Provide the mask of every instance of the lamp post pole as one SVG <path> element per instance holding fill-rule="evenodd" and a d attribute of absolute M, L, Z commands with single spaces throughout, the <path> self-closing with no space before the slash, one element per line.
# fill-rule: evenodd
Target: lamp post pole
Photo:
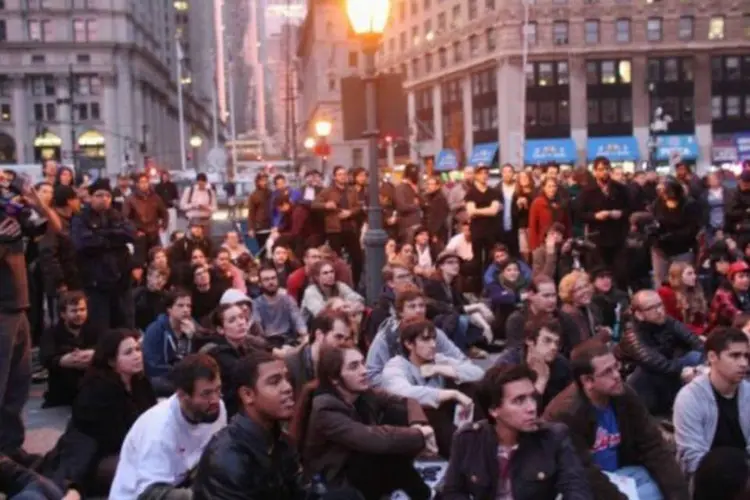
<path fill-rule="evenodd" d="M 387 233 L 383 230 L 382 219 L 382 211 L 380 203 L 380 178 L 378 166 L 378 142 L 379 132 L 377 128 L 377 118 L 375 54 L 378 40 L 373 37 L 366 37 L 363 46 L 365 58 L 365 98 L 366 120 L 367 129 L 363 135 L 368 140 L 368 167 L 369 173 L 368 196 L 368 228 L 364 236 L 364 241 L 366 261 L 365 269 L 366 277 L 366 293 L 368 302 L 372 304 L 379 296 L 382 290 L 382 270 L 385 264 L 385 245 L 387 241 Z"/>

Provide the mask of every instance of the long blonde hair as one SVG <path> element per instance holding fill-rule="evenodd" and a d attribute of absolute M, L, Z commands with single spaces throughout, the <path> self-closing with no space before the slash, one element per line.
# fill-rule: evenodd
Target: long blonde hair
<path fill-rule="evenodd" d="M 671 264 L 668 271 L 668 282 L 675 294 L 677 301 L 677 305 L 683 317 L 682 319 L 687 322 L 691 321 L 693 315 L 698 314 L 706 315 L 708 311 L 708 305 L 701 286 L 697 280 L 694 287 L 687 288 L 683 281 L 683 275 L 686 269 L 691 268 L 695 271 L 695 267 L 691 264 L 677 261 Z"/>

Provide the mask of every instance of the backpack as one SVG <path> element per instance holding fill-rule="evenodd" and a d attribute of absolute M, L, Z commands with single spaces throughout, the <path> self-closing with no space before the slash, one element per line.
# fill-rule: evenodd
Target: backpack
<path fill-rule="evenodd" d="M 194 189 L 195 186 L 191 186 L 189 189 L 188 200 L 188 204 L 192 204 Z M 208 189 L 209 197 L 209 204 L 210 206 L 213 202 L 213 190 L 210 186 Z"/>

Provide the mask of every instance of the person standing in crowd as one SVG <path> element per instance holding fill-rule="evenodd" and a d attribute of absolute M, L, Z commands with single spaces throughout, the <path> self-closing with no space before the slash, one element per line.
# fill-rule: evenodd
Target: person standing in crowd
<path fill-rule="evenodd" d="M 180 207 L 190 221 L 194 221 L 199 224 L 204 228 L 204 234 L 209 238 L 211 234 L 211 222 L 212 214 L 216 212 L 218 207 L 216 194 L 213 189 L 208 183 L 206 174 L 201 172 L 197 174 L 195 184 L 184 190 L 180 202 Z"/>
<path fill-rule="evenodd" d="M 544 245 L 546 234 L 553 225 L 558 224 L 562 226 L 564 239 L 570 236 L 571 231 L 571 227 L 568 208 L 563 205 L 558 187 L 558 181 L 552 177 L 546 177 L 542 183 L 540 193 L 534 200 L 531 205 L 529 212 L 529 224 L 528 229 L 529 247 L 532 254 L 540 247 Z"/>
<path fill-rule="evenodd" d="M 122 211 L 124 218 L 129 221 L 135 226 L 137 233 L 135 256 L 136 269 L 143 266 L 151 249 L 160 245 L 160 231 L 165 230 L 169 224 L 169 214 L 160 196 L 153 191 L 150 184 L 149 177 L 146 173 L 142 173 L 137 176 L 137 181 L 133 194 L 126 199 Z M 136 280 L 140 282 L 140 277 L 136 275 Z"/>
<path fill-rule="evenodd" d="M 685 195 L 695 200 L 701 200 L 704 189 L 704 186 L 700 178 L 694 175 L 689 164 L 683 161 L 679 161 L 675 166 L 675 175 L 676 179 L 683 189 Z"/>
<path fill-rule="evenodd" d="M 112 208 L 112 191 L 107 179 L 97 179 L 89 188 L 92 202 L 71 220 L 71 237 L 77 256 L 78 268 L 81 274 L 83 288 L 87 296 L 92 327 L 102 330 L 110 328 L 134 326 L 134 314 L 131 287 L 132 255 L 128 245 L 132 246 L 136 240 L 136 231 L 130 222 L 123 218 L 121 213 Z"/>
<path fill-rule="evenodd" d="M 237 185 L 232 174 L 227 174 L 227 182 L 223 185 L 223 189 L 226 196 L 228 209 L 228 215 L 229 219 L 233 222 L 235 220 L 236 216 L 237 198 L 236 200 L 237 189 Z"/>
<path fill-rule="evenodd" d="M 478 406 L 487 414 L 487 420 L 464 426 L 455 434 L 450 460 L 444 478 L 441 499 L 454 500 L 467 498 L 529 500 L 555 500 L 560 494 L 564 500 L 590 500 L 594 499 L 582 465 L 564 425 L 541 423 L 537 415 L 538 407 L 534 372 L 524 366 L 491 367 L 485 374 L 477 390 Z"/>
<path fill-rule="evenodd" d="M 496 223 L 496 217 L 504 207 L 499 200 L 499 193 L 487 185 L 489 168 L 481 165 L 476 171 L 473 185 L 466 194 L 466 211 L 470 221 L 471 243 L 475 269 L 475 275 L 481 277 L 484 271 L 492 260 L 492 250 L 497 232 Z"/>
<path fill-rule="evenodd" d="M 248 208 L 248 234 L 251 238 L 255 238 L 258 244 L 259 248 L 263 249 L 270 234 L 271 226 L 271 203 L 272 193 L 268 186 L 268 175 L 263 172 L 259 172 L 255 178 L 255 189 L 250 195 L 247 202 Z"/>
<path fill-rule="evenodd" d="M 173 379 L 177 392 L 146 411 L 134 423 L 123 442 L 115 475 L 109 494 L 109 500 L 152 500 L 163 499 L 188 500 L 192 498 L 190 473 L 198 463 L 206 445 L 217 432 L 226 426 L 226 411 L 221 398 L 221 382 L 218 365 L 211 357 L 205 354 L 197 354 L 186 357 L 173 368 Z"/>
<path fill-rule="evenodd" d="M 281 426 L 293 416 L 295 404 L 291 385 L 286 377 L 287 371 L 283 362 L 266 353 L 258 353 L 241 359 L 237 364 L 237 398 L 243 410 L 225 427 L 217 432 L 205 448 L 198 464 L 193 488 L 193 500 L 227 500 L 236 498 L 259 499 L 298 500 L 305 498 L 300 461 L 295 448 Z"/>
<path fill-rule="evenodd" d="M 724 447 L 742 450 L 745 454 L 745 460 L 750 454 L 750 381 L 746 378 L 749 366 L 750 347 L 747 335 L 738 329 L 720 327 L 710 333 L 705 344 L 710 370 L 708 374 L 700 375 L 681 389 L 675 400 L 673 418 L 678 459 L 686 475 L 693 476 L 705 455 L 711 451 Z"/>
<path fill-rule="evenodd" d="M 624 185 L 610 181 L 610 161 L 605 157 L 596 157 L 593 163 L 594 175 L 596 182 L 586 187 L 580 194 L 577 202 L 579 218 L 586 224 L 592 241 L 597 245 L 597 261 L 613 271 L 617 285 L 621 288 L 626 289 L 628 280 L 627 273 L 627 264 L 624 249 L 629 227 L 628 221 L 630 214 L 630 196 Z"/>
<path fill-rule="evenodd" d="M 58 167 L 56 160 L 52 159 L 48 159 L 43 162 L 43 166 L 42 171 L 43 181 L 48 183 L 53 186 L 55 186 Z"/>
<path fill-rule="evenodd" d="M 438 176 L 431 176 L 426 181 L 426 191 L 424 197 L 425 227 L 431 236 L 431 245 L 435 245 L 440 251 L 448 241 L 450 209 L 447 200 L 443 192 L 441 181 Z"/>
<path fill-rule="evenodd" d="M 24 254 L 24 236 L 34 238 L 40 237 L 47 230 L 59 232 L 61 228 L 60 220 L 52 209 L 42 203 L 29 183 L 24 182 L 20 193 L 27 207 L 47 220 L 47 225 L 22 226 L 16 217 L 4 210 L 0 210 L 0 453 L 23 465 L 28 465 L 30 456 L 22 449 L 25 436 L 25 430 L 22 414 L 23 408 L 28 400 L 31 380 L 31 368 L 30 357 L 31 347 L 30 328 L 26 311 L 29 307 L 27 265 Z"/>
<path fill-rule="evenodd" d="M 726 202 L 725 211 L 725 233 L 738 239 L 743 236 L 750 234 L 750 222 L 748 222 L 750 215 L 750 169 L 745 169 L 740 175 L 737 187 L 730 199 Z"/>
<path fill-rule="evenodd" d="M 165 247 L 168 242 L 168 237 L 176 228 L 179 193 L 176 185 L 171 179 L 169 172 L 165 170 L 160 172 L 160 182 L 154 186 L 154 190 L 161 199 L 167 210 L 168 216 L 168 225 L 162 235 L 162 243 Z"/>
<path fill-rule="evenodd" d="M 517 187 L 515 179 L 515 170 L 511 164 L 505 164 L 502 168 L 502 182 L 500 188 L 502 210 L 499 212 L 500 218 L 498 232 L 498 240 L 507 246 L 511 256 L 519 258 L 518 222 L 515 209 L 516 191 Z"/>
<path fill-rule="evenodd" d="M 453 186 L 447 194 L 448 202 L 453 218 L 457 222 L 468 222 L 468 217 L 466 211 L 465 199 L 467 194 L 474 184 L 475 171 L 473 166 L 465 166 L 460 172 L 462 179 Z"/>
<path fill-rule="evenodd" d="M 518 228 L 519 253 L 524 261 L 530 262 L 531 250 L 529 244 L 528 234 L 529 218 L 529 211 L 535 195 L 535 188 L 531 176 L 526 172 L 522 171 L 517 173 L 516 178 L 517 179 L 512 210 L 514 219 Z"/>
<path fill-rule="evenodd" d="M 126 174 L 122 174 L 117 177 L 117 185 L 112 192 L 112 207 L 119 212 L 122 212 L 126 199 L 132 195 L 132 178 Z"/>
<path fill-rule="evenodd" d="M 718 239 L 722 239 L 724 235 L 725 219 L 725 213 L 726 207 L 732 195 L 729 189 L 723 186 L 717 172 L 711 172 L 706 177 L 707 188 L 703 193 L 700 201 L 704 209 L 704 216 L 702 222 L 707 238 L 707 243 L 709 246 Z"/>
<path fill-rule="evenodd" d="M 689 500 L 688 487 L 669 446 L 664 440 L 659 428 L 635 393 L 624 384 L 620 372 L 620 364 L 607 346 L 597 339 L 590 339 L 575 347 L 571 356 L 574 381 L 548 405 L 544 415 L 545 420 L 564 423 L 569 429 L 572 441 L 582 462 L 595 499 L 627 499 L 610 480 L 610 476 L 622 476 L 634 479 L 639 500 Z"/>
<path fill-rule="evenodd" d="M 292 188 L 288 185 L 286 177 L 282 174 L 276 174 L 273 179 L 274 190 L 272 194 L 270 202 L 272 228 L 279 228 L 283 214 L 277 209 L 280 205 L 276 202 L 281 198 L 288 200 L 288 203 L 292 205 L 296 204 L 299 200 L 301 196 L 300 192 Z"/>
<path fill-rule="evenodd" d="M 419 182 L 420 173 L 419 168 L 416 164 L 408 163 L 404 169 L 404 173 L 402 181 L 395 188 L 393 198 L 394 207 L 397 220 L 396 222 L 398 229 L 398 237 L 401 242 L 411 241 L 411 231 L 422 222 L 422 212 L 421 208 L 423 205 L 420 195 Z"/>
<path fill-rule="evenodd" d="M 348 183 L 348 173 L 343 166 L 337 165 L 333 171 L 333 181 L 331 186 L 321 190 L 312 206 L 314 210 L 323 211 L 325 232 L 331 248 L 341 257 L 345 250 L 351 263 L 354 282 L 358 284 L 363 266 L 363 256 L 359 241 L 359 235 L 357 231 L 356 219 L 362 208 L 358 201 L 356 192 Z"/>

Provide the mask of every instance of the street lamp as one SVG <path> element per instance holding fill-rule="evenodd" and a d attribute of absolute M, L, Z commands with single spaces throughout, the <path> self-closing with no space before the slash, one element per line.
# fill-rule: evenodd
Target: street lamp
<path fill-rule="evenodd" d="M 305 149 L 309 151 L 313 150 L 315 146 L 316 142 L 314 138 L 310 137 L 309 137 L 305 139 L 304 144 Z"/>
<path fill-rule="evenodd" d="M 375 303 L 382 289 L 382 270 L 385 264 L 385 245 L 387 241 L 387 235 L 382 226 L 382 212 L 379 195 L 380 185 L 380 178 L 377 159 L 378 137 L 376 110 L 376 84 L 375 53 L 378 48 L 389 17 L 390 0 L 346 0 L 347 12 L 352 30 L 360 40 L 365 57 L 365 104 L 367 129 L 363 135 L 368 139 L 369 184 L 368 189 L 368 229 L 364 237 L 366 260 L 366 293 L 368 302 Z"/>
<path fill-rule="evenodd" d="M 658 159 L 658 134 L 662 134 L 667 132 L 672 121 L 672 117 L 664 112 L 664 110 L 661 106 L 657 106 L 654 110 L 652 120 L 649 126 L 649 135 L 650 169 L 655 171 Z M 652 99 L 656 99 L 656 93 L 657 89 L 655 83 L 650 82 L 647 87 Z"/>
<path fill-rule="evenodd" d="M 325 138 L 329 136 L 332 130 L 332 122 L 325 120 L 320 120 L 315 123 L 315 128 L 317 136 L 321 138 Z"/>
<path fill-rule="evenodd" d="M 332 130 L 332 123 L 327 120 L 323 119 L 317 121 L 314 126 L 316 134 L 318 137 L 316 154 L 321 157 L 321 172 L 324 177 L 326 175 L 327 165 L 327 158 L 330 153 L 329 146 L 327 142 L 327 138 L 330 134 Z"/>
<path fill-rule="evenodd" d="M 189 142 L 190 145 L 193 150 L 193 157 L 194 167 L 197 171 L 199 165 L 197 157 L 198 155 L 198 150 L 202 145 L 203 140 L 200 135 L 195 134 L 190 137 Z"/>

